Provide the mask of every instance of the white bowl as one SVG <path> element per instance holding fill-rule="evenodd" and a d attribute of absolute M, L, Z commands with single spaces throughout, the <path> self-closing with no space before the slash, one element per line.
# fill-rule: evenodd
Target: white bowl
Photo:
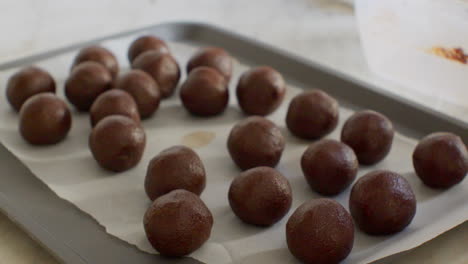
<path fill-rule="evenodd" d="M 449 54 L 453 53 L 455 48 L 461 48 L 464 53 L 468 55 L 468 0 L 355 0 L 355 8 L 363 47 L 369 65 L 372 70 L 383 78 L 390 80 L 407 88 L 416 90 L 426 95 L 434 96 L 451 103 L 464 107 L 468 107 L 468 62 L 464 63 L 460 60 L 451 59 L 441 55 L 445 52 Z"/>

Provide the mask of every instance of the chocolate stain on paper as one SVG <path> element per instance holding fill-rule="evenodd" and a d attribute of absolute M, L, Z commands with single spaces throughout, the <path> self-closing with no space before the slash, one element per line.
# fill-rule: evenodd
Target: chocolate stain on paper
<path fill-rule="evenodd" d="M 197 132 L 193 132 L 186 135 L 182 138 L 182 144 L 188 147 L 195 148 L 199 148 L 205 146 L 209 144 L 213 141 L 216 136 L 217 135 L 213 132 L 205 131 L 195 131 Z"/>

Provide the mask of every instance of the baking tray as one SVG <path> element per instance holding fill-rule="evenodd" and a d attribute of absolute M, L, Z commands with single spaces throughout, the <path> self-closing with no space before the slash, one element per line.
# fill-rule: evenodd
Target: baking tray
<path fill-rule="evenodd" d="M 433 131 L 449 131 L 460 135 L 464 141 L 468 141 L 468 124 L 432 110 L 332 70 L 290 54 L 268 45 L 216 27 L 211 25 L 182 22 L 156 25 L 113 35 L 1 64 L 0 71 L 32 63 L 78 49 L 99 42 L 121 38 L 140 33 L 153 34 L 172 41 L 192 43 L 199 45 L 213 45 L 223 47 L 241 61 L 260 62 L 276 68 L 286 76 L 288 82 L 303 87 L 319 87 L 337 98 L 341 105 L 354 109 L 370 108 L 382 112 L 391 119 L 400 133 L 417 139 Z M 0 164 L 2 169 L 0 191 L 0 209 L 29 234 L 46 248 L 59 260 L 65 263 L 154 263 L 201 263 L 191 258 L 171 259 L 145 253 L 126 243 L 107 234 L 104 228 L 88 215 L 78 209 L 72 204 L 60 198 L 35 176 L 12 154 L 2 145 L 0 149 Z"/>

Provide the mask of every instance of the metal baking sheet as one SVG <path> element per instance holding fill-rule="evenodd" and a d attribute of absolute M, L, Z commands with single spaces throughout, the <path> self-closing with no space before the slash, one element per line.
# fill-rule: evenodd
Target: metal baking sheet
<path fill-rule="evenodd" d="M 209 25 L 190 23 L 171 23 L 148 27 L 103 38 L 40 54 L 0 65 L 0 71 L 32 63 L 78 49 L 94 43 L 121 38 L 140 33 L 153 34 L 172 41 L 191 43 L 199 45 L 212 45 L 224 47 L 239 60 L 270 65 L 276 68 L 286 76 L 288 81 L 302 87 L 319 87 L 337 98 L 341 104 L 353 109 L 371 108 L 384 113 L 395 123 L 398 132 L 406 136 L 417 138 L 434 131 L 448 131 L 461 135 L 464 141 L 468 141 L 468 125 L 462 122 L 413 103 L 409 101 L 343 75 L 332 70 L 302 59 L 267 45 Z M 0 151 L 3 184 L 0 187 L 0 209 L 21 226 L 35 239 L 52 252 L 57 258 L 65 263 L 167 263 L 175 261 L 141 252 L 134 247 L 107 234 L 104 229 L 91 217 L 78 209 L 72 204 L 60 198 L 35 176 L 13 155 L 2 145 Z M 178 263 L 200 263 L 192 258 L 177 259 Z"/>

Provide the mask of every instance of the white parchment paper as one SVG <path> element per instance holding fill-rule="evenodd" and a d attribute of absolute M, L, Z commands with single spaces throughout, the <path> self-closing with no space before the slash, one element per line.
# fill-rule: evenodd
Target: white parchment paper
<path fill-rule="evenodd" d="M 193 258 L 209 263 L 299 263 L 288 252 L 285 240 L 285 225 L 289 216 L 302 202 L 319 197 L 307 185 L 300 168 L 300 157 L 310 142 L 298 139 L 289 134 L 285 126 L 284 119 L 290 99 L 304 89 L 321 87 L 296 87 L 289 85 L 286 98 L 280 109 L 268 117 L 280 127 L 288 142 L 278 169 L 290 180 L 294 199 L 292 209 L 281 221 L 269 228 L 254 227 L 244 224 L 232 213 L 227 200 L 227 194 L 230 183 L 240 172 L 230 159 L 226 147 L 227 136 L 232 126 L 244 117 L 237 106 L 234 90 L 238 78 L 249 66 L 236 62 L 234 76 L 231 82 L 230 105 L 223 115 L 212 118 L 197 118 L 190 116 L 180 104 L 178 94 L 163 102 L 154 117 L 143 122 L 147 137 L 145 154 L 137 167 L 122 173 L 112 173 L 101 169 L 93 159 L 88 148 L 88 136 L 90 132 L 89 115 L 74 112 L 72 129 L 66 140 L 56 145 L 41 147 L 28 145 L 18 133 L 18 115 L 10 109 L 3 92 L 0 96 L 0 141 L 25 163 L 27 167 L 61 197 L 71 202 L 96 219 L 111 234 L 147 252 L 156 253 L 147 241 L 142 226 L 143 215 L 150 202 L 144 193 L 143 184 L 147 165 L 150 159 L 164 149 L 177 144 L 187 144 L 193 147 L 203 160 L 207 174 L 207 186 L 201 197 L 213 213 L 215 221 L 210 239 L 203 247 L 192 254 Z M 424 186 L 413 173 L 411 154 L 417 141 L 396 134 L 390 155 L 382 162 L 372 167 L 360 167 L 359 177 L 373 169 L 388 169 L 398 172 L 408 179 L 417 197 L 417 213 L 411 225 L 402 232 L 393 236 L 371 237 L 356 230 L 354 248 L 344 263 L 367 263 L 418 246 L 468 219 L 468 180 L 446 192 L 433 190 Z M 71 62 L 76 52 L 65 54 L 36 64 L 51 72 L 58 84 L 58 94 L 63 98 L 63 83 L 68 75 Z M 102 43 L 117 55 L 123 72 L 128 70 L 126 51 L 129 44 L 136 36 Z M 183 69 L 189 56 L 195 51 L 196 47 L 185 43 L 170 43 L 171 50 Z M 327 137 L 338 139 L 343 122 L 352 114 L 351 110 L 341 109 L 339 126 Z M 0 72 L 0 85 L 4 88 L 7 80 L 17 69 Z M 349 189 L 334 198 L 348 208 Z M 262 65 L 260 60 L 251 65 Z"/>

